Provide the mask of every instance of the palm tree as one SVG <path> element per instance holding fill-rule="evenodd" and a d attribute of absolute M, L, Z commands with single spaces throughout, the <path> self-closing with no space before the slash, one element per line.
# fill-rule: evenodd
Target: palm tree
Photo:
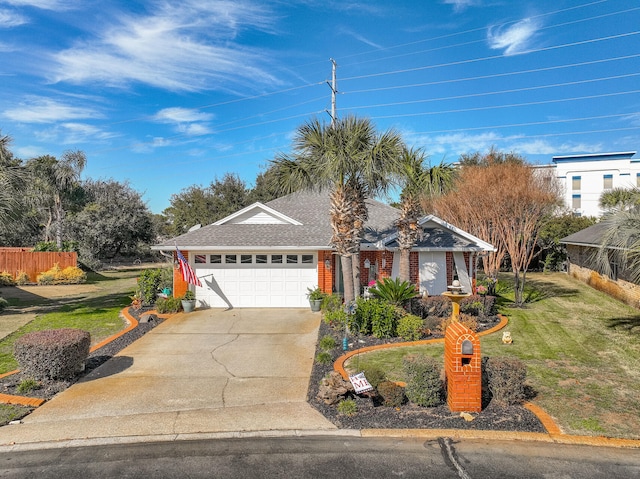
<path fill-rule="evenodd" d="M 423 149 L 405 148 L 401 155 L 397 177 L 398 182 L 402 189 L 400 196 L 400 216 L 396 222 L 396 226 L 398 230 L 398 247 L 400 252 L 399 271 L 399 278 L 403 281 L 410 281 L 410 251 L 420 238 L 422 231 L 418 223 L 424 212 L 421 203 L 428 202 L 433 198 L 443 194 L 450 190 L 455 178 L 455 168 L 442 162 L 438 165 L 425 167 L 424 161 L 426 157 Z"/>
<path fill-rule="evenodd" d="M 621 271 L 625 272 L 629 280 L 640 285 L 640 190 L 635 188 L 620 196 L 617 206 L 611 208 L 603 217 L 600 223 L 605 226 L 603 237 L 600 246 L 596 251 L 595 259 L 600 271 L 606 274 L 611 274 L 611 263 L 619 264 Z"/>
<path fill-rule="evenodd" d="M 354 300 L 360 288 L 353 279 L 358 276 L 357 258 L 354 267 L 353 258 L 358 255 L 367 215 L 366 198 L 386 191 L 390 184 L 390 174 L 394 171 L 402 144 L 399 134 L 392 130 L 378 135 L 370 120 L 349 116 L 328 126 L 315 118 L 299 127 L 293 139 L 293 155 L 279 155 L 273 162 L 274 178 L 280 191 L 286 193 L 302 190 L 329 190 L 331 204 L 330 219 L 332 230 L 331 244 L 340 256 L 343 276 L 345 301 Z"/>
<path fill-rule="evenodd" d="M 13 155 L 9 149 L 9 146 L 12 140 L 8 135 L 2 135 L 0 132 L 0 221 L 6 222 L 15 217 L 16 212 L 20 203 L 19 199 L 21 194 L 17 193 L 24 188 L 24 177 L 22 168 L 19 160 L 14 159 Z"/>
<path fill-rule="evenodd" d="M 58 249 L 62 249 L 62 237 L 65 212 L 65 201 L 77 186 L 80 180 L 81 173 L 86 163 L 86 155 L 80 151 L 66 151 L 60 160 L 48 155 L 30 160 L 29 165 L 35 178 L 34 183 L 38 194 L 35 200 L 48 214 L 47 232 L 52 222 L 55 227 L 55 238 Z"/>

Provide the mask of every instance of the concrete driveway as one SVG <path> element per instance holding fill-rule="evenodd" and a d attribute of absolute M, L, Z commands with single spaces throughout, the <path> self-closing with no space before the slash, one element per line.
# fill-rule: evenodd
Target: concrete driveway
<path fill-rule="evenodd" d="M 109 361 L 26 417 L 23 424 L 0 427 L 0 444 L 130 436 L 192 435 L 199 433 L 226 433 L 247 431 L 332 430 L 336 427 L 305 402 L 309 378 L 312 366 L 320 316 L 301 309 L 236 309 L 228 311 L 213 309 L 177 315 L 157 327 Z"/>

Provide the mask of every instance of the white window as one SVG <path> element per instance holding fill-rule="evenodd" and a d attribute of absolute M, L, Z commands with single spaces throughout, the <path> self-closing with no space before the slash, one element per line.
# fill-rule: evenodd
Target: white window
<path fill-rule="evenodd" d="M 577 194 L 573 194 L 575 195 L 572 195 L 572 208 L 575 209 L 580 209 L 581 207 L 581 195 Z"/>
<path fill-rule="evenodd" d="M 195 255 L 195 263 L 198 264 L 202 264 L 206 263 L 206 255 Z"/>
<path fill-rule="evenodd" d="M 607 174 L 603 176 L 603 188 L 606 189 L 612 189 L 613 187 L 613 175 L 611 174 Z"/>
<path fill-rule="evenodd" d="M 572 190 L 576 191 L 581 189 L 581 176 L 573 176 L 572 179 Z"/>
<path fill-rule="evenodd" d="M 222 255 L 218 254 L 212 254 L 214 255 L 210 255 L 210 263 L 214 264 L 218 264 L 222 263 Z"/>

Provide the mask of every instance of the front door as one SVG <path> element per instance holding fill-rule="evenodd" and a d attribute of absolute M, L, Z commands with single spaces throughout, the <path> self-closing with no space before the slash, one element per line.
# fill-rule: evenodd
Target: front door
<path fill-rule="evenodd" d="M 425 291 L 430 295 L 439 295 L 448 290 L 447 289 L 446 252 L 420 252 L 419 257 L 420 267 L 419 271 L 420 291 Z"/>

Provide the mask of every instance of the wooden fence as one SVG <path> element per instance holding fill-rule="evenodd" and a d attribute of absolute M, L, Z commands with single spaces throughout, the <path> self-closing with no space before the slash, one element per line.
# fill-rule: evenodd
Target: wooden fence
<path fill-rule="evenodd" d="M 73 252 L 34 252 L 28 251 L 23 248 L 0 248 L 0 272 L 7 272 L 13 275 L 15 279 L 19 273 L 23 271 L 28 275 L 31 282 L 35 283 L 38 275 L 50 269 L 57 263 L 63 269 L 69 266 L 77 266 L 77 253 Z"/>

